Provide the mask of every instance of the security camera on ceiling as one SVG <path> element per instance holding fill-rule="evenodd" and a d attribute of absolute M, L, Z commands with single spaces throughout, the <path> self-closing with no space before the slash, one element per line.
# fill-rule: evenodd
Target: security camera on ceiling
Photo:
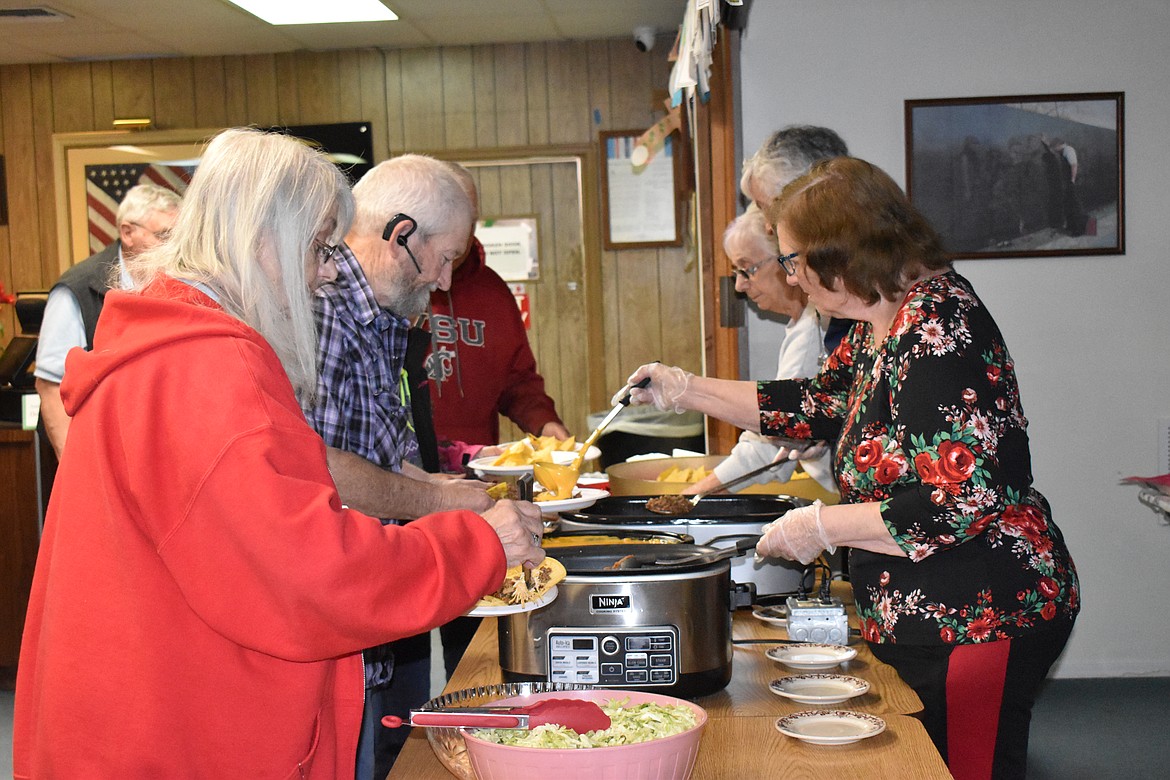
<path fill-rule="evenodd" d="M 640 52 L 648 52 L 653 48 L 656 38 L 656 32 L 654 28 L 649 26 L 641 26 L 635 28 L 633 32 L 635 45 Z"/>

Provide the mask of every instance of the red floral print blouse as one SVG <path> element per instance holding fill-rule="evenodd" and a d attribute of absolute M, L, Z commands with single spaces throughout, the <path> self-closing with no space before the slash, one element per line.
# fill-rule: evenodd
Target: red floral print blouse
<path fill-rule="evenodd" d="M 1014 367 L 998 327 L 966 279 L 952 271 L 919 282 L 908 293 L 884 343 L 876 348 L 869 323 L 857 323 L 813 379 L 760 382 L 758 388 L 762 433 L 836 441 L 834 467 L 843 503 L 878 502 L 888 531 L 908 556 L 904 558 L 851 549 L 850 573 L 863 635 L 868 641 L 912 644 L 975 643 L 1021 636 L 1058 620 L 1071 620 L 1079 609 L 1079 587 L 1074 564 L 1043 496 L 1033 489 L 1029 447 Z"/>

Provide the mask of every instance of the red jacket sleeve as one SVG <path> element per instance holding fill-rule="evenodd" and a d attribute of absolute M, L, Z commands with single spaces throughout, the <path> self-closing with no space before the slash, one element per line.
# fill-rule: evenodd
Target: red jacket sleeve
<path fill-rule="evenodd" d="M 493 528 L 477 514 L 461 511 L 428 516 L 404 526 L 387 525 L 354 511 L 342 509 L 324 465 L 324 456 L 305 457 L 323 445 L 306 425 L 302 432 L 263 427 L 233 440 L 209 470 L 181 522 L 160 547 L 160 554 L 191 607 L 216 631 L 247 647 L 292 660 L 318 660 L 420 633 L 464 613 L 484 594 L 493 591 L 503 579 L 506 558 Z M 256 462 L 268 463 L 272 469 L 257 473 Z"/>

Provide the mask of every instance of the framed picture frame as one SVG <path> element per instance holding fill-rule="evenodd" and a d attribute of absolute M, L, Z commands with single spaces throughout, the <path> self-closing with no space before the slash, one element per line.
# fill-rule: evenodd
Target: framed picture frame
<path fill-rule="evenodd" d="M 608 250 L 681 246 L 683 239 L 683 204 L 678 190 L 682 177 L 681 155 L 675 137 L 668 137 L 660 150 L 643 165 L 636 167 L 634 163 L 638 158 L 634 151 L 644 130 L 625 130 L 599 132 L 603 225 L 603 247 Z"/>
<path fill-rule="evenodd" d="M 222 128 L 66 133 L 53 135 L 53 162 L 58 244 L 58 264 L 61 272 L 96 252 L 118 237 L 114 222 L 117 206 L 127 189 L 139 183 L 148 182 L 184 193 L 206 145 Z M 368 121 L 327 125 L 280 126 L 269 129 L 292 135 L 319 149 L 353 180 L 373 166 L 373 153 Z"/>
<path fill-rule="evenodd" d="M 219 130 L 213 128 L 185 130 L 90 132 L 53 134 L 53 166 L 57 215 L 58 265 L 61 272 L 97 251 L 117 237 L 114 215 L 120 197 L 117 193 L 139 183 L 142 176 L 183 193 L 205 145 Z M 165 184 L 157 177 L 166 177 Z"/>
<path fill-rule="evenodd" d="M 982 258 L 1125 254 L 1124 163 L 1124 92 L 1105 92 L 912 100 L 905 100 L 906 188 L 911 202 L 936 226 L 950 258 Z"/>

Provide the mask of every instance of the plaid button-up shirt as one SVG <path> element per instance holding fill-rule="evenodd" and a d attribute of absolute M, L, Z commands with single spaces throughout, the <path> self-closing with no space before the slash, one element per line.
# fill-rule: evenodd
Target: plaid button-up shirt
<path fill-rule="evenodd" d="M 348 246 L 341 244 L 336 255 L 338 279 L 318 289 L 312 302 L 319 332 L 317 399 L 314 405 L 304 410 L 309 423 L 322 437 L 327 446 L 356 454 L 381 467 L 399 471 L 404 461 L 418 462 L 418 443 L 413 431 L 410 405 L 402 399 L 400 387 L 406 356 L 409 321 L 379 307 L 365 275 Z"/>
<path fill-rule="evenodd" d="M 314 405 L 303 408 L 307 419 L 328 446 L 360 456 L 384 468 L 399 471 L 404 460 L 418 460 L 418 442 L 413 432 L 410 408 L 399 393 L 408 343 L 409 321 L 380 309 L 363 271 L 348 246 L 342 243 L 335 254 L 338 274 L 334 282 L 321 286 L 312 299 L 319 334 L 317 398 Z M 394 666 L 391 645 L 384 645 L 364 651 L 367 689 L 388 684 Z"/>

